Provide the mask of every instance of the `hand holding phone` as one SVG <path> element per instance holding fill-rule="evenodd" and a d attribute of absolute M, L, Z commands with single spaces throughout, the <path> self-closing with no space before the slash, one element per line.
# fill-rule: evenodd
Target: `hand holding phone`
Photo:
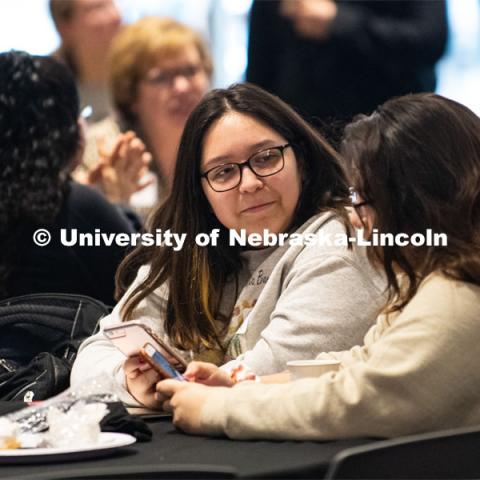
<path fill-rule="evenodd" d="M 156 383 L 162 378 L 171 378 L 164 371 L 160 372 L 147 360 L 148 355 L 142 356 L 140 352 L 145 345 L 149 343 L 156 351 L 161 352 L 169 364 L 178 372 L 183 372 L 186 368 L 186 362 L 167 344 L 145 325 L 138 321 L 128 321 L 106 327 L 103 331 L 105 337 L 128 358 L 124 363 L 125 379 L 127 390 L 140 404 L 153 409 L 161 409 L 161 404 L 156 397 L 155 388 Z M 147 364 L 153 367 L 145 371 Z"/>
<path fill-rule="evenodd" d="M 140 351 L 147 343 L 152 345 L 154 349 L 161 353 L 174 368 L 180 372 L 185 371 L 187 364 L 168 344 L 164 342 L 150 329 L 145 325 L 136 321 L 129 321 L 106 327 L 103 332 L 105 337 L 115 345 L 125 356 L 130 357 L 140 355 Z"/>
<path fill-rule="evenodd" d="M 156 384 L 164 378 L 144 360 L 140 355 L 137 355 L 127 358 L 123 365 L 123 369 L 125 376 L 125 386 L 128 393 L 143 406 L 153 409 L 161 409 L 163 403 L 156 397 Z"/>

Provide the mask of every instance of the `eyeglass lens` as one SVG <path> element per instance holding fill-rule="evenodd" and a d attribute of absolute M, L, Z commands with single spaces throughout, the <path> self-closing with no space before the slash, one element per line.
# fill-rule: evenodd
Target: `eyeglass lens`
<path fill-rule="evenodd" d="M 190 79 L 192 78 L 200 71 L 201 67 L 200 65 L 189 65 L 187 66 L 181 67 L 174 69 L 162 71 L 160 70 L 155 70 L 147 75 L 147 81 L 154 84 L 159 85 L 167 85 L 172 84 L 176 77 L 181 76 Z"/>
<path fill-rule="evenodd" d="M 241 170 L 243 166 L 248 166 L 254 174 L 260 177 L 264 177 L 272 175 L 279 172 L 283 167 L 283 148 L 277 147 L 258 152 L 247 161 L 241 164 L 235 163 L 221 165 L 209 171 L 207 175 L 207 179 L 211 187 L 217 191 L 224 191 L 232 189 L 240 184 L 242 175 Z"/>

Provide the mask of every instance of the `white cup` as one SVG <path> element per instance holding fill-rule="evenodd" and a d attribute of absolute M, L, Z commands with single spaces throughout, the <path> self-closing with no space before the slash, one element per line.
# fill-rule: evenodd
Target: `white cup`
<path fill-rule="evenodd" d="M 311 377 L 317 377 L 325 373 L 333 371 L 338 371 L 340 366 L 340 361 L 331 359 L 320 359 L 316 360 L 305 360 L 287 361 L 287 367 L 291 374 L 294 380 Z"/>

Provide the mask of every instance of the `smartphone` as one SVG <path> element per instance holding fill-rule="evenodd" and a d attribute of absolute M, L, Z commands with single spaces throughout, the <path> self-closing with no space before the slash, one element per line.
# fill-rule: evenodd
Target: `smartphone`
<path fill-rule="evenodd" d="M 106 327 L 103 332 L 104 336 L 116 346 L 125 356 L 129 357 L 139 355 L 143 346 L 150 343 L 157 351 L 162 353 L 174 367 L 177 371 L 181 372 L 185 371 L 187 364 L 184 359 L 177 354 L 170 346 L 163 341 L 147 326 L 137 321 L 130 321 Z"/>
<path fill-rule="evenodd" d="M 147 342 L 140 351 L 140 356 L 147 362 L 159 373 L 164 377 L 182 381 L 186 381 L 186 380 L 165 357 L 159 351 L 155 349 L 153 345 Z"/>

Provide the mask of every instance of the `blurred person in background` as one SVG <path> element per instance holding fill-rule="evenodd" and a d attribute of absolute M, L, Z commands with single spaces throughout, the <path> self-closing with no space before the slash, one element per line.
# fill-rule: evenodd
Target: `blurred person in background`
<path fill-rule="evenodd" d="M 338 141 L 343 126 L 355 115 L 361 113 L 367 114 L 389 98 L 409 93 L 434 91 L 436 82 L 434 66 L 443 53 L 447 39 L 446 5 L 443 0 L 362 1 L 304 0 L 261 1 L 255 0 L 251 9 L 247 80 L 261 86 L 294 106 L 311 121 L 322 126 L 332 141 Z"/>
<path fill-rule="evenodd" d="M 165 198 L 171 186 L 179 141 L 189 114 L 200 101 L 209 88 L 212 71 L 212 60 L 206 44 L 197 32 L 171 18 L 147 17 L 123 28 L 113 42 L 109 62 L 109 81 L 116 114 L 89 128 L 89 148 L 85 161 L 88 168 L 95 163 L 98 154 L 107 155 L 119 134 L 128 130 L 135 132 L 143 141 L 153 156 L 151 185 L 131 198 L 131 205 L 145 215 L 161 199 Z"/>
<path fill-rule="evenodd" d="M 115 271 L 127 251 L 114 243 L 110 246 L 82 246 L 78 243 L 67 247 L 61 242 L 60 233 L 62 229 L 72 232 L 94 234 L 98 228 L 103 234 L 134 233 L 133 227 L 119 210 L 93 189 L 70 180 L 69 173 L 82 158 L 85 140 L 79 119 L 79 101 L 74 79 L 66 67 L 51 57 L 32 56 L 26 53 L 12 51 L 0 55 L 0 298 L 40 292 L 58 292 L 88 295 L 109 304 L 113 303 Z M 33 234 L 40 228 L 48 230 L 51 236 L 50 243 L 39 246 Z M 72 233 L 67 233 L 67 240 L 72 241 Z"/>
<path fill-rule="evenodd" d="M 49 4 L 51 16 L 61 39 L 61 44 L 59 48 L 53 55 L 67 65 L 75 76 L 80 98 L 81 109 L 90 105 L 92 109 L 90 121 L 98 121 L 107 116 L 111 111 L 107 80 L 107 58 L 110 45 L 114 37 L 118 33 L 121 23 L 121 17 L 118 8 L 113 0 L 50 0 Z"/>

